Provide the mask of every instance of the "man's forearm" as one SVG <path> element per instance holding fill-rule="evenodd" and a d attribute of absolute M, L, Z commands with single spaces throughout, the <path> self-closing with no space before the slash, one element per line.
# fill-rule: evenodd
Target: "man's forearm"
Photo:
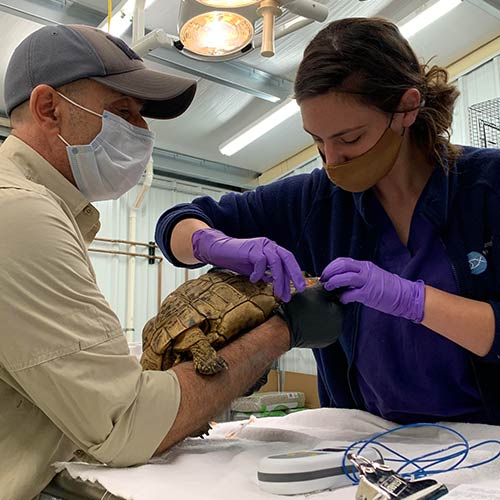
<path fill-rule="evenodd" d="M 280 318 L 276 316 L 266 322 L 222 349 L 220 353 L 228 363 L 230 369 L 211 376 L 203 376 L 196 373 L 192 362 L 182 363 L 173 368 L 178 378 L 181 389 L 181 398 L 179 410 L 174 424 L 154 454 L 161 453 L 200 428 L 229 405 L 231 401 L 242 394 L 253 385 L 274 360 L 289 349 L 290 339 L 286 323 Z"/>
<path fill-rule="evenodd" d="M 175 225 L 172 231 L 170 242 L 170 248 L 176 259 L 185 264 L 189 265 L 199 263 L 199 261 L 193 256 L 192 239 L 192 234 L 199 229 L 210 227 L 206 223 L 198 219 L 184 219 Z"/>

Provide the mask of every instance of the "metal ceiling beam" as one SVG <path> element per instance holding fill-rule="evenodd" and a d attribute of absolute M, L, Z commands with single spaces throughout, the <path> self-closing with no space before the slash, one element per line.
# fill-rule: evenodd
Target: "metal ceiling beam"
<path fill-rule="evenodd" d="M 97 26 L 103 19 L 103 14 L 95 10 L 75 2 L 48 0 L 0 0 L 0 11 L 37 23 L 46 25 L 57 24 L 83 24 L 93 26 Z"/>
<path fill-rule="evenodd" d="M 267 73 L 238 62 L 207 62 L 190 59 L 173 48 L 160 48 L 149 54 L 146 58 L 158 63 L 219 84 L 230 87 L 275 103 L 292 95 L 292 82 Z M 47 25 L 56 24 L 83 24 L 93 26 L 99 26 L 103 20 L 103 14 L 90 8 L 69 0 L 0 0 L 0 11 L 38 23 Z"/>
<path fill-rule="evenodd" d="M 145 58 L 210 81 L 239 90 L 271 102 L 278 102 L 291 96 L 293 92 L 292 82 L 285 79 L 279 78 L 242 63 L 234 62 L 207 62 L 190 59 L 173 48 L 159 48 L 151 52 Z"/>
<path fill-rule="evenodd" d="M 154 148 L 153 156 L 155 172 L 160 172 L 167 176 L 170 175 L 198 182 L 202 182 L 224 186 L 228 188 L 251 189 L 255 187 L 259 173 L 250 170 L 212 161 L 207 160 L 158 148 Z"/>

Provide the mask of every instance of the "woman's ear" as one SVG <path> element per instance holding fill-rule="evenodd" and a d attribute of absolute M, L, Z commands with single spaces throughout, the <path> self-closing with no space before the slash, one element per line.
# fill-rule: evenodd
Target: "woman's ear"
<path fill-rule="evenodd" d="M 58 134 L 60 130 L 61 110 L 61 100 L 55 90 L 47 84 L 41 84 L 34 88 L 30 97 L 29 108 L 34 121 L 46 134 Z"/>
<path fill-rule="evenodd" d="M 410 127 L 415 121 L 420 110 L 421 106 L 421 100 L 422 98 L 419 90 L 415 88 L 409 88 L 402 96 L 398 108 L 398 112 L 403 114 L 402 125 L 406 128 Z"/>

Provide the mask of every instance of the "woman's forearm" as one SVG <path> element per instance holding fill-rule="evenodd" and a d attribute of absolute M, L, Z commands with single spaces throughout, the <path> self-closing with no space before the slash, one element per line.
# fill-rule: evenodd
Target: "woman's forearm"
<path fill-rule="evenodd" d="M 197 230 L 209 227 L 206 223 L 198 219 L 191 218 L 189 219 L 184 219 L 175 225 L 172 231 L 170 242 L 170 248 L 176 259 L 185 264 L 192 265 L 200 262 L 193 256 L 192 235 Z"/>
<path fill-rule="evenodd" d="M 425 310 L 422 324 L 477 355 L 484 356 L 490 351 L 494 339 L 495 321 L 493 309 L 488 303 L 469 299 L 442 291 L 426 285 L 425 292 Z"/>

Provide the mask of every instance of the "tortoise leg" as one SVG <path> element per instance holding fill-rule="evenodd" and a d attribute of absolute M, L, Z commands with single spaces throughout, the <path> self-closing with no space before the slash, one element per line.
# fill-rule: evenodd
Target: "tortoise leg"
<path fill-rule="evenodd" d="M 205 337 L 203 337 L 190 347 L 193 358 L 194 366 L 199 373 L 206 375 L 211 375 L 228 368 L 227 362 L 220 356 L 216 352 Z"/>

